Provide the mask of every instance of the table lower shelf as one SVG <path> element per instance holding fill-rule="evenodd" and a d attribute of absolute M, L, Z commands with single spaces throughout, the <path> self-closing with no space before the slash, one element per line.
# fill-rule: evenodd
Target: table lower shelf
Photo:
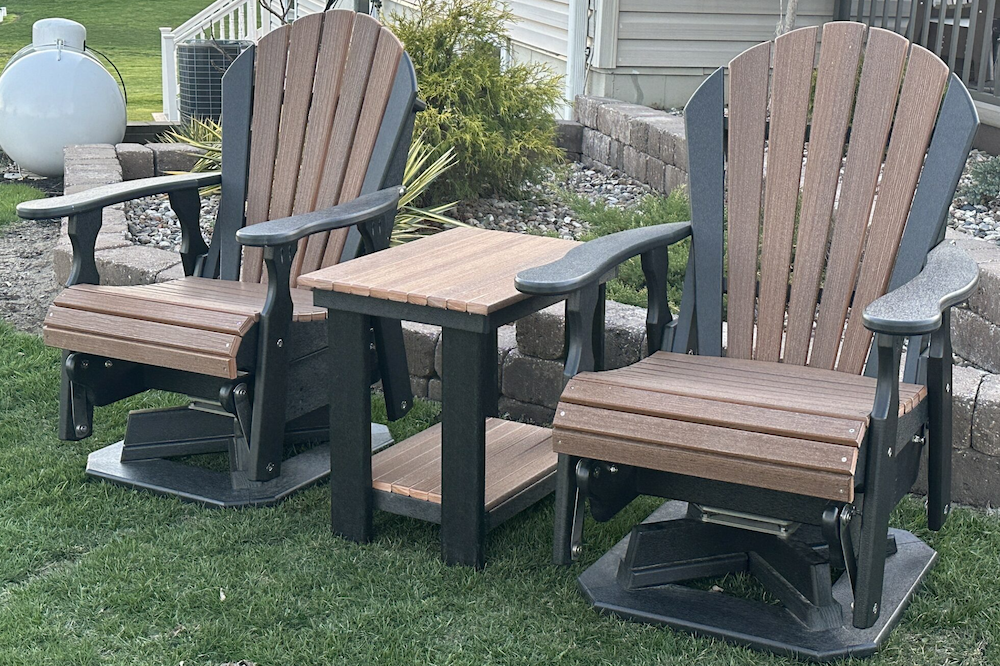
<path fill-rule="evenodd" d="M 486 474 L 485 509 L 490 516 L 489 526 L 494 527 L 507 518 L 550 493 L 553 488 L 557 457 L 551 446 L 551 429 L 494 418 L 486 420 Z M 376 492 L 376 505 L 381 509 L 440 523 L 441 485 L 441 424 L 437 424 L 375 455 L 372 459 L 373 488 Z"/>

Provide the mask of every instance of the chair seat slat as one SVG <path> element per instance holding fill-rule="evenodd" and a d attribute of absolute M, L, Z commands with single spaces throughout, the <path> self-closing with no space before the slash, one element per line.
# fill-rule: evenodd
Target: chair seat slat
<path fill-rule="evenodd" d="M 157 344 L 114 338 L 63 328 L 43 326 L 43 339 L 47 345 L 67 350 L 93 354 L 106 357 L 176 369 L 189 372 L 218 377 L 235 378 L 237 374 L 235 358 L 201 353 L 195 350 L 170 348 Z"/>
<path fill-rule="evenodd" d="M 686 450 L 698 451 L 749 461 L 780 464 L 803 469 L 840 474 L 852 474 L 859 453 L 856 448 L 830 443 L 735 429 L 716 425 L 639 414 L 613 409 L 604 409 L 565 403 L 560 405 L 554 424 L 557 440 L 566 430 Z"/>
<path fill-rule="evenodd" d="M 554 449 L 560 453 L 655 469 L 720 481 L 824 498 L 836 501 L 852 501 L 854 478 L 849 474 L 840 474 L 797 468 L 770 463 L 731 458 L 708 453 L 572 431 L 558 430 L 554 432 Z"/>
<path fill-rule="evenodd" d="M 63 291 L 54 301 L 54 305 L 65 308 L 84 310 L 105 314 L 114 314 L 135 319 L 143 319 L 154 322 L 180 324 L 196 329 L 239 335 L 245 334 L 253 324 L 253 318 L 249 316 L 201 309 L 187 304 L 160 303 L 154 308 L 150 308 L 147 301 L 108 291 L 92 291 L 70 288 Z"/>
<path fill-rule="evenodd" d="M 696 396 L 672 395 L 666 400 L 662 394 L 631 387 L 591 380 L 587 375 L 579 375 L 561 397 L 564 403 L 606 408 L 614 407 L 620 411 L 703 423 L 775 435 L 789 436 L 859 447 L 862 435 L 857 426 L 864 420 L 806 414 L 773 408 L 724 402 Z"/>

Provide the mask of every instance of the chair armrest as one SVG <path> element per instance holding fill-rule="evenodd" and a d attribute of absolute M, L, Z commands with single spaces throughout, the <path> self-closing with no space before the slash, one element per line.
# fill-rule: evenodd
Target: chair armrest
<path fill-rule="evenodd" d="M 676 222 L 622 231 L 592 240 L 573 248 L 562 258 L 554 262 L 522 271 L 516 276 L 515 285 L 520 292 L 540 295 L 552 295 L 570 293 L 591 284 L 628 259 L 653 249 L 666 247 L 691 235 L 691 222 Z"/>
<path fill-rule="evenodd" d="M 314 212 L 263 222 L 242 228 L 237 233 L 237 239 L 241 244 L 251 246 L 274 246 L 287 244 L 318 232 L 343 228 L 379 219 L 384 215 L 396 210 L 403 189 L 397 186 L 360 196 L 349 202 Z"/>
<path fill-rule="evenodd" d="M 943 313 L 946 309 L 963 301 L 971 294 L 978 282 L 979 274 L 978 265 L 965 251 L 950 243 L 946 242 L 940 244 L 929 253 L 924 267 L 918 275 L 908 282 L 872 302 L 863 312 L 863 322 L 867 328 L 878 333 L 902 336 L 920 335 L 933 332 L 940 327 Z"/>
<path fill-rule="evenodd" d="M 26 219 L 46 219 L 74 215 L 100 209 L 107 206 L 141 197 L 215 185 L 221 183 L 221 172 L 212 172 L 194 173 L 139 179 L 97 187 L 70 195 L 34 200 L 18 204 L 16 211 L 19 216 Z"/>

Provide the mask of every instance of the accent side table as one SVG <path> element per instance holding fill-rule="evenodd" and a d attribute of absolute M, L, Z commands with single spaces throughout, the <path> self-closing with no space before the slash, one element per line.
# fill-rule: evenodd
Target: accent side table
<path fill-rule="evenodd" d="M 557 456 L 552 452 L 549 429 L 496 418 L 498 397 L 497 328 L 564 299 L 559 296 L 531 296 L 516 291 L 513 278 L 520 270 L 554 261 L 579 244 L 574 241 L 469 228 L 457 228 L 302 276 L 297 284 L 313 288 L 315 304 L 328 308 L 330 367 L 340 368 L 340 376 L 330 382 L 331 520 L 333 532 L 360 543 L 372 539 L 374 508 L 441 524 L 442 557 L 446 563 L 482 567 L 485 562 L 485 533 L 552 492 Z M 371 346 L 370 317 L 385 317 L 442 326 L 442 422 L 381 452 L 371 456 L 369 386 L 371 355 L 362 352 Z"/>

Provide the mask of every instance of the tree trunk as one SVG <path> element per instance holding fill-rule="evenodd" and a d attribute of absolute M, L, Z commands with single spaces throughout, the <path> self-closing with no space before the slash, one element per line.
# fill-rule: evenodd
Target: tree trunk
<path fill-rule="evenodd" d="M 798 0 L 788 0 L 788 5 L 783 17 L 779 17 L 779 22 L 777 27 L 776 34 L 779 35 L 786 33 L 794 29 L 797 15 Z"/>

